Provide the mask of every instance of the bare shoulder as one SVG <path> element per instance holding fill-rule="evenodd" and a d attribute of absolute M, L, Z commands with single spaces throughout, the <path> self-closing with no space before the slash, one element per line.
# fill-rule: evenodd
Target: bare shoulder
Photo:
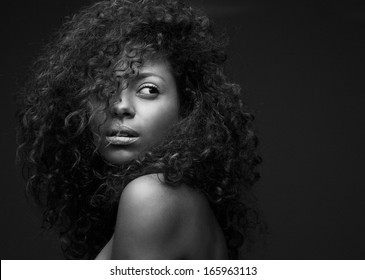
<path fill-rule="evenodd" d="M 125 203 L 130 206 L 137 206 L 141 207 L 162 206 L 171 206 L 175 205 L 171 202 L 178 202 L 178 193 L 174 192 L 179 188 L 174 189 L 174 188 L 164 183 L 163 176 L 158 174 L 149 174 L 137 178 L 130 182 L 125 188 L 122 193 L 120 200 L 120 204 Z"/>
<path fill-rule="evenodd" d="M 121 259 L 179 259 L 190 258 L 191 251 L 191 247 L 206 239 L 207 230 L 209 230 L 207 226 L 215 222 L 209 204 L 204 195 L 185 185 L 175 186 L 166 185 L 161 174 L 149 174 L 137 178 L 129 183 L 123 191 L 120 199 L 114 238 L 112 254 L 112 258 Z"/>
<path fill-rule="evenodd" d="M 151 174 L 137 178 L 129 183 L 124 189 L 120 198 L 113 244 L 112 258 L 121 259 L 179 259 L 184 258 L 184 242 L 186 238 L 184 229 L 187 222 L 187 209 L 185 201 L 189 196 L 193 197 L 187 187 L 183 186 L 173 187 L 165 184 L 161 175 L 155 174 Z"/>
<path fill-rule="evenodd" d="M 121 196 L 120 203 L 120 207 L 128 206 L 132 207 L 137 206 L 141 211 L 146 208 L 149 210 L 161 211 L 162 209 L 166 210 L 166 208 L 177 214 L 184 214 L 184 212 L 197 210 L 197 208 L 205 207 L 209 207 L 206 199 L 203 194 L 185 185 L 173 186 L 168 185 L 164 181 L 163 175 L 159 174 L 149 174 L 137 178 L 129 183 L 124 190 Z"/>

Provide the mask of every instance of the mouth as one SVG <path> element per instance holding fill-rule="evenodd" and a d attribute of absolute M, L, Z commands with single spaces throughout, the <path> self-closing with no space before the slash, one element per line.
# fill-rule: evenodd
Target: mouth
<path fill-rule="evenodd" d="M 137 132 L 130 128 L 123 126 L 117 126 L 108 131 L 107 136 L 106 134 L 106 139 L 110 144 L 115 145 L 128 145 L 133 143 L 139 139 L 139 135 Z"/>

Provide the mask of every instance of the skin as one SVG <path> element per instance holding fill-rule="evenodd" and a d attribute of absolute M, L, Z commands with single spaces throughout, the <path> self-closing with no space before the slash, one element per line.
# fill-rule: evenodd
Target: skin
<path fill-rule="evenodd" d="M 227 250 L 224 237 L 220 227 L 204 195 L 185 185 L 173 187 L 163 183 L 163 176 L 159 174 L 151 174 L 139 177 L 128 184 L 121 195 L 114 235 L 97 257 L 96 259 L 124 259 L 128 260 L 149 259 L 228 259 Z"/>
<path fill-rule="evenodd" d="M 115 95 L 110 107 L 107 111 L 100 109 L 104 106 L 100 102 L 94 99 L 91 100 L 92 111 L 94 112 L 91 122 L 91 126 L 95 142 L 99 149 L 100 155 L 110 163 L 119 164 L 125 163 L 137 157 L 162 139 L 168 128 L 178 120 L 179 116 L 179 98 L 176 83 L 168 62 L 162 59 L 147 60 L 139 70 L 138 76 L 130 80 L 127 88 Z M 138 135 L 138 140 L 128 145 L 114 145 L 109 143 L 107 136 L 109 130 L 122 127 L 123 126 L 127 127 L 135 131 Z M 117 67 L 116 72 L 116 76 L 120 75 L 121 72 Z"/>

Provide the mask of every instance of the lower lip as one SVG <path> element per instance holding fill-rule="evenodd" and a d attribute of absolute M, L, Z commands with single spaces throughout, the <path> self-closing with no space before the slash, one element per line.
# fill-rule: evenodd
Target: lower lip
<path fill-rule="evenodd" d="M 131 137 L 113 136 L 108 136 L 110 137 L 106 137 L 106 139 L 110 144 L 115 145 L 129 145 L 133 143 L 139 139 L 139 137 Z"/>

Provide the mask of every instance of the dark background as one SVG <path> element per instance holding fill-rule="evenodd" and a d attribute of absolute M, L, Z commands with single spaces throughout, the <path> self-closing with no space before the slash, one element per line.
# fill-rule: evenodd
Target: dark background
<path fill-rule="evenodd" d="M 365 1 L 296 1 L 224 0 L 192 1 L 205 8 L 219 30 L 225 30 L 231 37 L 228 53 L 227 72 L 231 80 L 241 85 L 247 101 L 256 114 L 257 126 L 264 161 L 261 167 L 262 178 L 257 186 L 260 202 L 269 226 L 268 246 L 264 252 L 253 254 L 251 258 L 278 259 L 365 259 L 365 253 L 365 163 L 365 127 L 364 123 L 365 87 Z M 0 72 L 1 90 L 1 188 L 1 222 L 0 251 L 1 259 L 56 259 L 63 258 L 53 235 L 41 234 L 39 215 L 25 198 L 24 185 L 14 159 L 16 145 L 13 95 L 30 69 L 30 64 L 49 37 L 61 24 L 64 18 L 92 1 L 82 0 L 38 1 L 12 1 L 2 5 L 1 28 L 1 68 Z"/>

